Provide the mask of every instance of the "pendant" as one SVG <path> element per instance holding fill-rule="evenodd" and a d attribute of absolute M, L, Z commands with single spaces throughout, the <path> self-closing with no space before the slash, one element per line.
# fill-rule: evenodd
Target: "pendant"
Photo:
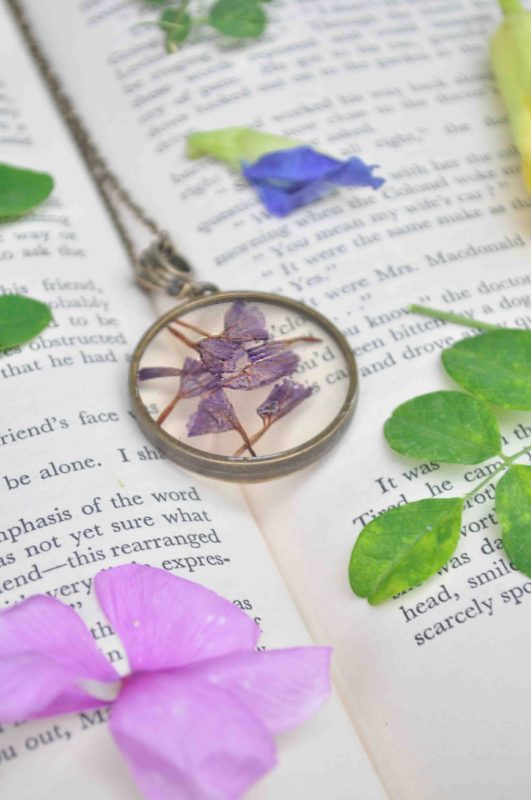
<path fill-rule="evenodd" d="M 325 316 L 297 301 L 270 293 L 250 291 L 221 291 L 213 284 L 195 282 L 165 235 L 144 252 L 137 266 L 137 281 L 146 289 L 163 289 L 182 302 L 150 326 L 135 349 L 129 371 L 129 389 L 133 412 L 144 434 L 162 453 L 185 468 L 212 478 L 238 482 L 255 482 L 273 479 L 308 466 L 329 451 L 350 423 L 359 393 L 356 360 L 344 335 Z"/>

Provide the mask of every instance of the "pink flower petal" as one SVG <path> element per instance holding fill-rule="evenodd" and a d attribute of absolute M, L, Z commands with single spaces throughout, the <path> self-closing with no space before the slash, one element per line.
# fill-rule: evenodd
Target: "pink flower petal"
<path fill-rule="evenodd" d="M 30 718 L 46 717 L 105 705 L 81 688 L 84 680 L 108 683 L 117 681 L 119 677 L 107 660 L 98 650 L 92 636 L 81 620 L 71 608 L 50 597 L 37 595 L 5 611 L 0 614 L 0 722 L 12 722 Z"/>
<path fill-rule="evenodd" d="M 276 763 L 275 743 L 262 724 L 235 697 L 195 677 L 190 669 L 164 673 L 136 675 L 126 680 L 124 687 L 111 712 L 110 729 L 128 763 L 136 781 L 148 800 L 235 800 Z"/>
<path fill-rule="evenodd" d="M 96 592 L 101 606 L 126 649 L 132 671 L 169 669 L 203 659 L 248 650 L 254 650 L 259 636 L 259 628 L 246 614 L 230 602 L 204 587 L 156 568 L 138 565 L 126 565 L 100 572 L 95 579 Z"/>
<path fill-rule="evenodd" d="M 249 708 L 271 732 L 278 732 L 301 724 L 316 711 L 330 694 L 329 664 L 331 653 L 330 648 L 310 647 L 233 654 L 202 662 L 193 667 L 193 674 L 228 692 Z"/>

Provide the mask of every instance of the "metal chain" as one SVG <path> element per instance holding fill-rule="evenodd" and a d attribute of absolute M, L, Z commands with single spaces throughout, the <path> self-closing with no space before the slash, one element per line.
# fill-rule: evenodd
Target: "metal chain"
<path fill-rule="evenodd" d="M 43 78 L 51 92 L 62 116 L 70 130 L 83 156 L 116 228 L 120 235 L 133 266 L 137 282 L 145 289 L 163 289 L 171 295 L 183 297 L 196 296 L 218 290 L 213 284 L 195 282 L 186 274 L 191 272 L 189 264 L 177 251 L 168 233 L 162 230 L 158 225 L 134 199 L 118 178 L 111 170 L 95 144 L 85 124 L 75 109 L 37 40 L 19 0 L 6 0 Z M 120 217 L 116 197 L 128 209 L 130 213 L 157 238 L 144 252 L 138 253 L 130 233 Z"/>

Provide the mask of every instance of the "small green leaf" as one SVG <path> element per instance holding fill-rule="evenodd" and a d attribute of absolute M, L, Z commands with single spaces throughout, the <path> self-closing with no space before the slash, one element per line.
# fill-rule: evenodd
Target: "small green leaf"
<path fill-rule="evenodd" d="M 159 25 L 166 33 L 166 47 L 169 52 L 173 52 L 177 49 L 178 45 L 185 41 L 189 34 L 192 26 L 192 18 L 188 12 L 181 8 L 169 8 L 162 13 L 159 20 Z"/>
<path fill-rule="evenodd" d="M 405 455 L 423 459 L 456 464 L 476 464 L 499 453 L 502 445 L 498 422 L 492 410 L 481 400 L 457 391 L 437 391 L 416 397 L 398 406 L 384 425 L 385 438 L 393 449 Z"/>
<path fill-rule="evenodd" d="M 267 23 L 267 17 L 261 6 L 257 0 L 218 0 L 210 10 L 209 21 L 212 26 L 223 34 L 236 38 L 254 38 L 262 35 Z"/>
<path fill-rule="evenodd" d="M 243 127 L 230 127 L 190 134 L 187 138 L 187 158 L 194 159 L 209 156 L 226 163 L 233 168 L 239 170 L 242 160 L 251 164 L 267 153 L 301 146 L 302 142 L 275 134 L 266 133 Z"/>
<path fill-rule="evenodd" d="M 456 382 L 473 394 L 487 401 L 505 408 L 524 410 L 531 410 L 531 331 L 511 329 L 500 329 L 487 332 L 458 342 L 442 353 L 442 358 L 445 369 Z"/>
<path fill-rule="evenodd" d="M 0 296 L 0 349 L 8 348 L 23 344 L 37 335 L 48 326 L 52 319 L 51 309 L 45 303 L 20 295 L 8 294 Z"/>
<path fill-rule="evenodd" d="M 0 164 L 0 218 L 17 216 L 28 211 L 46 199 L 52 191 L 54 183 L 52 177 L 48 174 L 11 166 L 4 164 Z"/>
<path fill-rule="evenodd" d="M 496 511 L 500 522 L 504 547 L 512 563 L 516 567 L 527 575 L 531 577 L 531 466 L 514 465 L 510 468 L 499 482 L 496 491 Z"/>
<path fill-rule="evenodd" d="M 351 557 L 349 571 L 350 586 L 356 595 L 367 598 L 370 604 L 376 605 L 404 590 L 417 586 L 440 569 L 452 555 L 458 543 L 464 498 L 424 499 L 382 513 L 364 528 L 356 541 Z"/>

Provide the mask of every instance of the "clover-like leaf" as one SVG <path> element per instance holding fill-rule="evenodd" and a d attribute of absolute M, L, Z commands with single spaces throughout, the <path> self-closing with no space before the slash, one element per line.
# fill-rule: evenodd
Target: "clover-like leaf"
<path fill-rule="evenodd" d="M 17 216 L 28 211 L 46 199 L 52 191 L 54 184 L 52 177 L 47 174 L 4 164 L 0 164 L 0 218 L 7 218 Z"/>
<path fill-rule="evenodd" d="M 236 38 L 256 38 L 262 34 L 267 24 L 267 17 L 258 0 L 218 0 L 210 10 L 209 21 L 212 26 L 223 34 Z"/>
<path fill-rule="evenodd" d="M 388 510 L 369 523 L 361 532 L 352 551 L 349 569 L 350 586 L 356 595 L 367 598 L 370 604 L 375 605 L 403 591 L 419 585 L 443 566 L 453 554 L 459 540 L 461 520 L 464 503 L 464 498 L 440 498 L 420 500 Z"/>
<path fill-rule="evenodd" d="M 21 295 L 10 294 L 0 296 L 0 350 L 23 344 L 37 335 L 46 328 L 52 319 L 52 314 L 50 308 L 42 302 Z"/>
<path fill-rule="evenodd" d="M 527 575 L 531 577 L 531 466 L 515 465 L 510 468 L 497 485 L 496 494 L 496 511 L 500 522 L 504 547 L 512 563 L 516 567 Z"/>
<path fill-rule="evenodd" d="M 169 8 L 163 11 L 159 20 L 159 25 L 166 33 L 166 47 L 168 52 L 173 52 L 177 49 L 178 45 L 185 41 L 189 34 L 192 26 L 192 18 L 188 12 L 182 8 L 178 7 L 176 8 Z"/>
<path fill-rule="evenodd" d="M 457 391 L 437 391 L 416 397 L 398 406 L 384 425 L 384 435 L 392 448 L 405 455 L 423 459 L 458 464 L 476 464 L 499 453 L 502 445 L 498 422 L 493 412 L 483 400 Z"/>
<path fill-rule="evenodd" d="M 458 342 L 443 352 L 442 358 L 445 369 L 455 381 L 470 392 L 494 404 L 505 408 L 525 410 L 531 410 L 531 331 L 511 329 L 500 329 L 487 332 Z"/>

